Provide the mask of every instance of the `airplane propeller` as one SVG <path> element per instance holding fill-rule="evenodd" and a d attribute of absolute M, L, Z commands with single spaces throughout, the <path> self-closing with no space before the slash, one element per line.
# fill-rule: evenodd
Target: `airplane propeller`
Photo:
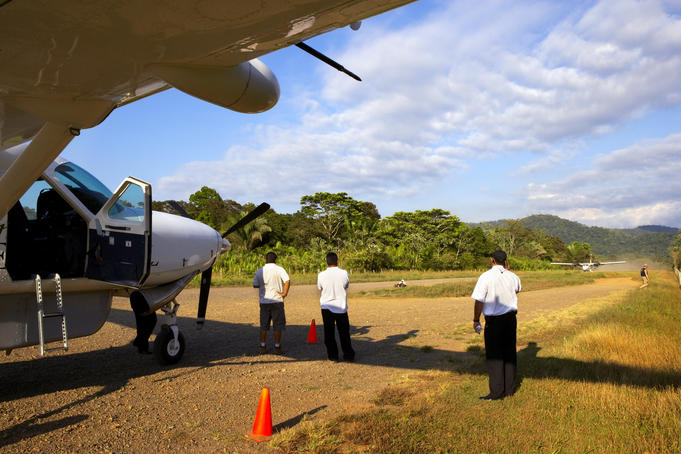
<path fill-rule="evenodd" d="M 212 274 L 212 266 L 202 272 L 201 278 L 199 300 L 198 310 L 197 317 L 197 330 L 200 330 L 203 326 L 205 321 L 205 317 L 210 289 Z"/>
<path fill-rule="evenodd" d="M 200 287 L 199 302 L 197 316 L 197 329 L 201 329 L 203 326 L 205 321 L 205 317 L 212 276 L 212 266 L 202 272 Z M 234 231 L 248 224 L 266 212 L 270 207 L 270 205 L 266 203 L 262 203 L 238 221 L 222 234 L 222 238 L 224 238 Z"/>
<path fill-rule="evenodd" d="M 166 200 L 166 205 L 173 209 L 181 216 L 187 218 L 192 219 L 190 215 L 187 212 L 179 203 L 174 200 L 168 200 L 167 202 Z"/>
<path fill-rule="evenodd" d="M 236 230 L 251 222 L 266 212 L 270 208 L 269 204 L 263 202 L 263 203 L 259 205 L 250 212 L 248 214 L 238 221 L 222 234 L 222 238 L 224 238 Z"/>

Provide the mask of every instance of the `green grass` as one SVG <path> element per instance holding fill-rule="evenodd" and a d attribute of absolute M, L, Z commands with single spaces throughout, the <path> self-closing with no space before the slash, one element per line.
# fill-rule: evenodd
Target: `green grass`
<path fill-rule="evenodd" d="M 363 412 L 343 415 L 327 421 L 307 421 L 276 436 L 270 444 L 284 452 L 356 452 L 409 453 L 413 452 L 538 453 L 681 453 L 681 292 L 669 273 L 658 273 L 648 289 L 618 292 L 608 297 L 594 299 L 519 326 L 519 376 L 521 383 L 515 396 L 502 401 L 482 402 L 476 397 L 488 393 L 483 351 L 474 346 L 469 360 L 447 360 L 451 370 L 416 373 L 382 391 Z"/>
<path fill-rule="evenodd" d="M 429 285 L 407 285 L 407 287 L 382 289 L 356 292 L 358 296 L 381 298 L 425 298 L 470 296 L 474 288 L 479 272 L 473 276 L 466 276 L 462 273 L 461 277 L 471 277 L 468 281 L 444 283 Z M 587 284 L 592 283 L 597 279 L 606 277 L 606 273 L 591 273 L 564 271 L 534 271 L 532 272 L 522 272 L 518 273 L 522 283 L 523 291 L 529 291 L 546 289 L 556 287 Z"/>
<path fill-rule="evenodd" d="M 480 271 L 411 271 L 387 270 L 386 271 L 373 273 L 371 272 L 360 272 L 350 273 L 350 279 L 352 283 L 371 282 L 396 282 L 402 279 L 409 280 L 454 278 L 475 277 L 479 275 Z M 212 278 L 211 285 L 216 287 L 225 286 L 238 286 L 251 285 L 253 279 L 253 275 L 238 275 L 231 273 L 223 274 L 214 270 Z M 318 272 L 312 273 L 291 273 L 290 275 L 292 282 L 297 285 L 304 284 L 316 284 Z M 190 283 L 189 287 L 198 287 L 200 284 L 200 276 L 198 276 Z"/>
<path fill-rule="evenodd" d="M 397 282 L 402 279 L 406 281 L 430 279 L 465 278 L 477 278 L 483 271 L 412 271 L 386 270 L 382 272 L 356 272 L 350 274 L 351 283 L 374 282 Z M 533 289 L 547 288 L 564 285 L 578 285 L 590 282 L 597 278 L 616 275 L 632 275 L 632 272 L 603 272 L 585 273 L 581 271 L 557 270 L 549 270 L 545 271 L 530 271 L 517 273 L 521 278 L 522 282 L 535 285 L 549 285 L 545 287 L 538 287 Z M 211 285 L 215 287 L 228 286 L 247 286 L 252 284 L 253 275 L 240 275 L 232 273 L 224 273 L 214 270 Z M 307 273 L 290 273 L 291 281 L 297 285 L 306 284 L 316 284 L 318 272 L 309 272 Z M 200 283 L 200 276 L 196 276 L 189 285 L 189 287 L 198 287 Z M 409 289 L 409 287 L 399 288 L 395 291 Z M 637 280 L 639 276 L 634 276 Z"/>

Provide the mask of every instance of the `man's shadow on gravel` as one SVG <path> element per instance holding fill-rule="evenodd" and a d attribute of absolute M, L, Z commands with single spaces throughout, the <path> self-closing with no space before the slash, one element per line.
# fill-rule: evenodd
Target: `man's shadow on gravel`
<path fill-rule="evenodd" d="M 287 354 L 282 356 L 258 353 L 258 326 L 251 324 L 241 324 L 207 320 L 202 330 L 196 330 L 194 317 L 178 317 L 178 324 L 185 338 L 186 344 L 184 355 L 178 364 L 171 366 L 160 366 L 152 356 L 140 354 L 129 344 L 72 354 L 62 354 L 40 358 L 6 363 L 2 365 L 3 378 L 0 382 L 0 402 L 88 386 L 102 386 L 104 394 L 124 387 L 131 378 L 154 374 L 162 370 L 175 369 L 177 374 L 163 376 L 163 381 L 211 367 L 248 367 L 256 363 L 279 363 L 327 360 L 321 325 L 316 327 L 319 341 L 316 345 L 307 343 L 310 326 L 288 325 L 282 342 Z M 481 347 L 469 347 L 467 351 L 455 351 L 404 344 L 419 334 L 417 329 L 375 340 L 369 337 L 372 326 L 351 326 L 352 341 L 356 354 L 356 363 L 362 365 L 421 370 L 444 370 L 486 375 L 484 352 Z M 604 382 L 656 388 L 681 385 L 681 374 L 598 361 L 588 362 L 562 358 L 536 356 L 541 347 L 532 342 L 519 353 L 519 373 L 521 377 L 544 378 L 559 378 L 580 381 Z M 112 309 L 107 321 L 131 328 L 129 342 L 134 336 L 134 317 L 132 311 Z M 156 333 L 165 317 L 159 317 Z M 96 340 L 97 333 L 90 338 Z"/>
<path fill-rule="evenodd" d="M 61 407 L 17 423 L 0 432 L 0 447 L 12 444 L 21 439 L 32 437 L 81 422 L 90 416 L 79 415 L 44 423 L 40 422 L 65 410 L 116 391 L 126 386 L 131 379 L 156 373 L 172 367 L 177 373 L 164 376 L 163 381 L 172 380 L 182 375 L 196 373 L 205 368 L 224 367 L 233 369 L 251 366 L 256 363 L 283 363 L 295 361 L 326 361 L 326 353 L 321 335 L 317 344 L 307 344 L 310 326 L 288 325 L 284 335 L 285 356 L 257 353 L 258 326 L 254 325 L 222 322 L 207 320 L 203 330 L 196 331 L 194 318 L 178 317 L 178 324 L 185 337 L 186 345 L 184 356 L 178 364 L 173 366 L 160 366 L 152 355 L 141 355 L 129 344 L 72 354 L 63 354 L 35 359 L 10 362 L 1 365 L 3 376 L 0 382 L 0 402 L 7 402 L 22 398 L 99 385 L 100 390 Z M 417 335 L 418 329 L 376 340 L 369 337 L 371 326 L 358 326 L 351 329 L 353 346 L 357 354 L 357 365 L 389 367 L 417 370 L 443 370 L 487 376 L 482 347 L 471 347 L 466 351 L 448 351 L 425 346 L 403 345 L 405 341 Z M 541 348 L 532 342 L 519 352 L 519 378 L 551 378 L 630 385 L 655 389 L 681 387 L 681 373 L 661 371 L 604 362 L 587 362 L 563 358 L 537 356 Z M 112 309 L 108 321 L 131 328 L 130 342 L 134 336 L 134 318 L 131 311 Z M 159 317 L 158 331 L 164 317 Z"/>

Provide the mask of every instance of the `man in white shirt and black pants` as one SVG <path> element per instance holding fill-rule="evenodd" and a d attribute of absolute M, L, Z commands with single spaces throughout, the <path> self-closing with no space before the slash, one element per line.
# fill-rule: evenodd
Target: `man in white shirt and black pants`
<path fill-rule="evenodd" d="M 492 268 L 481 275 L 478 280 L 471 296 L 475 300 L 473 325 L 476 332 L 481 332 L 480 318 L 481 312 L 485 317 L 484 339 L 489 377 L 489 385 L 490 393 L 480 398 L 484 400 L 494 400 L 503 398 L 514 394 L 517 362 L 516 343 L 517 321 L 516 317 L 518 305 L 517 300 L 517 293 L 521 291 L 521 282 L 517 275 L 508 269 L 506 252 L 498 250 L 493 253 L 491 258 Z"/>
<path fill-rule="evenodd" d="M 344 361 L 353 362 L 355 358 L 355 353 L 351 345 L 349 330 L 349 324 L 347 298 L 347 289 L 349 285 L 349 277 L 347 271 L 338 267 L 338 255 L 331 251 L 326 257 L 328 268 L 324 271 L 319 273 L 317 284 L 318 288 L 321 292 L 320 302 L 324 329 L 324 341 L 327 351 L 328 360 L 339 361 L 339 353 L 335 338 L 335 326 L 337 327 Z"/>

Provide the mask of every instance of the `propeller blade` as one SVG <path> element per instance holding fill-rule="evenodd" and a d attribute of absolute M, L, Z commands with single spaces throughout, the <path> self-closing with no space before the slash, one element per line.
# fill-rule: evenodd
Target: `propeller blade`
<path fill-rule="evenodd" d="M 201 329 L 204 325 L 208 299 L 210 289 L 212 274 L 212 265 L 202 273 L 201 277 L 200 290 L 198 310 L 197 317 L 197 329 Z"/>
<path fill-rule="evenodd" d="M 331 66 L 336 69 L 348 75 L 354 79 L 361 82 L 361 78 L 344 67 L 335 61 L 326 56 L 303 42 L 298 42 L 296 46 Z"/>
<path fill-rule="evenodd" d="M 263 202 L 263 203 L 258 206 L 237 222 L 235 224 L 222 234 L 222 238 L 224 238 L 231 233 L 254 220 L 258 217 L 266 212 L 270 208 L 269 204 Z"/>
<path fill-rule="evenodd" d="M 173 209 L 180 215 L 184 217 L 192 219 L 191 218 L 191 217 L 187 212 L 179 203 L 174 200 L 169 200 L 165 202 L 168 205 Z"/>

